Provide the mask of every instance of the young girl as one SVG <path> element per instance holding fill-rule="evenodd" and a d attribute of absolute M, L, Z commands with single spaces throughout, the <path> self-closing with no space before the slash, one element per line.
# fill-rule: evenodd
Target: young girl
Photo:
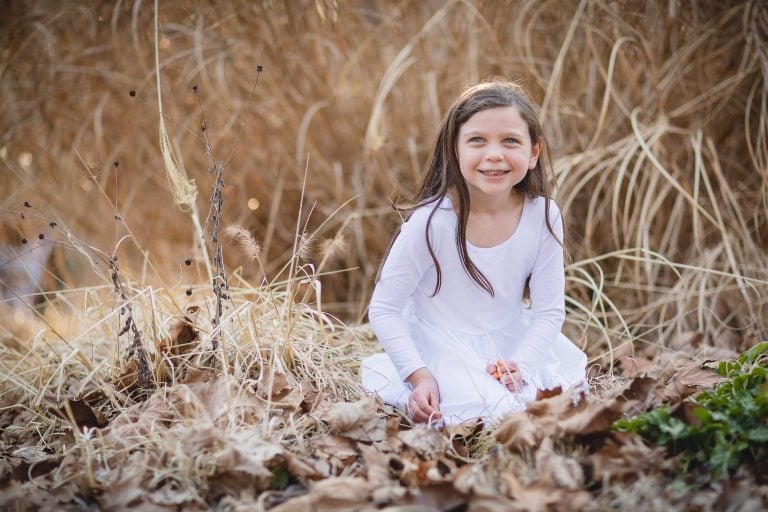
<path fill-rule="evenodd" d="M 471 87 L 460 96 L 442 122 L 432 157 L 418 192 L 417 201 L 390 246 L 369 306 L 370 323 L 385 352 L 365 358 L 361 372 L 363 387 L 389 404 L 405 409 L 415 422 L 443 421 L 448 425 L 478 418 L 489 420 L 523 408 L 541 390 L 578 385 L 585 381 L 586 355 L 560 333 L 564 317 L 563 222 L 557 205 L 549 197 L 543 160 L 544 142 L 536 108 L 524 90 L 514 83 L 490 82 Z M 529 277 L 531 309 L 524 308 L 523 291 Z"/>

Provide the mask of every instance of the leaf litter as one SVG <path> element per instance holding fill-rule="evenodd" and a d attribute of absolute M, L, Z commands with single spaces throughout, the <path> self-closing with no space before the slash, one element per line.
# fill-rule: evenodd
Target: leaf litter
<path fill-rule="evenodd" d="M 639 355 L 622 357 L 612 382 L 589 389 L 551 390 L 520 413 L 511 414 L 491 426 L 478 422 L 440 429 L 414 424 L 395 410 L 363 395 L 357 384 L 356 361 L 376 346 L 368 333 L 333 328 L 296 309 L 289 366 L 282 346 L 222 331 L 221 365 L 210 366 L 201 356 L 206 338 L 195 325 L 202 308 L 194 307 L 170 323 L 166 335 L 149 354 L 159 387 L 147 397 L 132 396 L 125 377 L 137 368 L 119 360 L 96 376 L 75 362 L 59 369 L 67 374 L 60 386 L 46 388 L 42 404 L 34 408 L 33 394 L 8 377 L 4 382 L 0 471 L 3 507 L 31 506 L 43 510 L 97 506 L 104 511 L 139 507 L 144 510 L 206 510 L 215 505 L 222 510 L 598 510 L 616 505 L 662 503 L 674 509 L 697 509 L 717 503 L 763 504 L 766 498 L 765 482 L 751 474 L 744 481 L 681 479 L 680 457 L 670 457 L 664 447 L 651 446 L 636 435 L 611 429 L 614 422 L 664 405 L 694 418 L 688 399 L 727 380 L 714 370 L 714 361 L 693 357 L 678 349 L 652 358 Z M 308 378 L 307 365 L 333 363 L 333 381 Z M 15 352 L 20 375 L 30 360 Z M 655 495 L 644 490 L 652 483 Z"/>

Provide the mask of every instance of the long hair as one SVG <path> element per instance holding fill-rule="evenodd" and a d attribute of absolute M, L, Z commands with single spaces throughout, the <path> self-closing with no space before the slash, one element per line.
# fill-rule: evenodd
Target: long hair
<path fill-rule="evenodd" d="M 455 241 L 462 265 L 469 276 L 483 289 L 493 296 L 493 286 L 472 261 L 468 253 L 466 241 L 466 230 L 470 209 L 470 198 L 468 188 L 461 172 L 458 158 L 457 141 L 461 126 L 476 113 L 493 108 L 515 106 L 528 126 L 531 144 L 541 143 L 541 152 L 534 169 L 529 169 L 524 178 L 514 188 L 530 198 L 545 197 L 545 222 L 550 233 L 557 240 L 549 219 L 549 201 L 550 195 L 546 174 L 550 169 L 549 151 L 545 144 L 537 107 L 529 95 L 520 85 L 505 81 L 492 81 L 478 84 L 464 91 L 458 98 L 442 120 L 434 148 L 416 195 L 414 204 L 400 209 L 410 214 L 416 209 L 430 204 L 434 205 L 426 224 L 425 235 L 428 249 L 436 269 L 436 282 L 432 297 L 441 289 L 441 269 L 429 236 L 429 229 L 434 215 L 445 196 L 451 193 L 456 202 L 455 206 L 458 219 Z"/>

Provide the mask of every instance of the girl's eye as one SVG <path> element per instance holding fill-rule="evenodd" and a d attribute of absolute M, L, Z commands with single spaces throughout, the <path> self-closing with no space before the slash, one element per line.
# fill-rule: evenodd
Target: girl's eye
<path fill-rule="evenodd" d="M 471 143 L 479 143 L 483 142 L 483 141 L 482 137 L 476 136 L 469 139 L 470 144 Z"/>
<path fill-rule="evenodd" d="M 513 144 L 518 142 L 517 139 L 513 138 L 507 138 L 506 140 L 505 138 L 505 143 L 509 144 Z"/>

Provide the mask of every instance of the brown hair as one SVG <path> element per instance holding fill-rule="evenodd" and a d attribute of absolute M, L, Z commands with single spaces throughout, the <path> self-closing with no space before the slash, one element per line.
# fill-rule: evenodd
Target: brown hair
<path fill-rule="evenodd" d="M 545 144 L 537 108 L 530 96 L 519 84 L 505 81 L 492 81 L 478 84 L 464 91 L 458 98 L 442 120 L 434 149 L 415 198 L 415 204 L 400 209 L 411 213 L 418 207 L 435 204 L 427 220 L 425 232 L 428 250 L 435 266 L 437 276 L 433 297 L 441 289 L 441 270 L 428 235 L 432 219 L 441 201 L 451 192 L 456 201 L 458 223 L 455 242 L 463 267 L 471 278 L 493 297 L 494 293 L 492 285 L 470 259 L 466 243 L 466 229 L 470 208 L 469 191 L 460 170 L 456 144 L 461 126 L 475 114 L 488 109 L 515 106 L 528 127 L 532 145 L 541 142 L 542 149 L 534 169 L 529 170 L 524 179 L 514 187 L 529 197 L 545 197 L 545 222 L 550 233 L 557 239 L 549 219 L 549 191 L 546 174 L 550 169 L 549 153 Z"/>

